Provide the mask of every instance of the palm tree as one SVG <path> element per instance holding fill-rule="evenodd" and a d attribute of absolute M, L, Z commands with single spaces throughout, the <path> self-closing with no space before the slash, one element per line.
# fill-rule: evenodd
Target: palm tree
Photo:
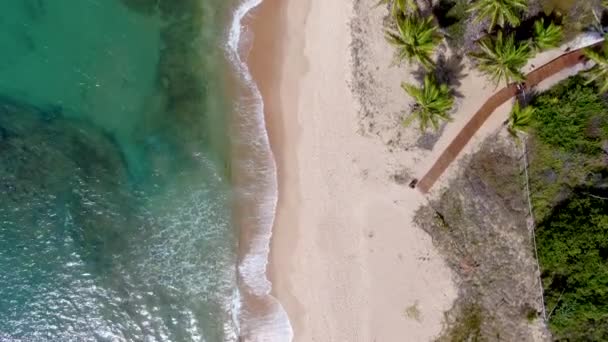
<path fill-rule="evenodd" d="M 418 6 L 415 0 L 380 0 L 376 6 L 386 5 L 390 5 L 391 11 L 391 15 L 395 18 L 397 18 L 404 15 L 410 11 L 418 11 Z"/>
<path fill-rule="evenodd" d="M 558 46 L 562 39 L 563 35 L 563 31 L 562 27 L 557 25 L 552 21 L 547 27 L 544 23 L 544 18 L 542 18 L 534 23 L 534 37 L 532 43 L 537 50 L 543 50 L 553 48 Z"/>
<path fill-rule="evenodd" d="M 518 100 L 516 100 L 507 123 L 507 130 L 513 137 L 517 139 L 519 138 L 518 133 L 521 132 L 525 132 L 530 123 L 532 117 L 535 112 L 535 108 L 529 105 L 522 108 Z"/>
<path fill-rule="evenodd" d="M 396 47 L 397 51 L 397 56 L 399 60 L 407 60 L 409 63 L 415 60 L 421 63 L 425 68 L 430 70 L 434 65 L 432 59 L 432 55 L 442 38 L 437 27 L 433 22 L 433 17 L 422 18 L 417 14 L 409 14 L 398 20 L 397 21 L 397 30 L 386 30 L 385 35 L 389 43 Z"/>
<path fill-rule="evenodd" d="M 422 87 L 418 87 L 414 85 L 406 83 L 402 83 L 402 87 L 416 102 L 411 115 L 404 120 L 403 125 L 408 126 L 417 118 L 419 122 L 421 131 L 426 131 L 430 124 L 436 131 L 439 127 L 440 121 L 450 121 L 449 112 L 452 108 L 454 103 L 454 98 L 450 91 L 449 87 L 445 84 L 438 84 L 432 76 L 429 74 L 424 77 L 424 83 Z"/>
<path fill-rule="evenodd" d="M 527 62 L 531 55 L 530 51 L 529 42 L 517 43 L 511 33 L 505 40 L 502 31 L 498 31 L 496 38 L 486 37 L 479 42 L 480 52 L 471 54 L 472 57 L 476 59 L 480 70 L 490 76 L 493 82 L 497 84 L 503 80 L 508 84 L 513 81 L 522 82 L 525 78 L 520 70 Z"/>
<path fill-rule="evenodd" d="M 605 40 L 600 51 L 597 51 L 591 48 L 584 49 L 584 55 L 596 64 L 584 74 L 588 77 L 586 84 L 589 84 L 593 82 L 597 82 L 600 88 L 600 93 L 605 93 L 608 89 L 608 42 Z"/>
<path fill-rule="evenodd" d="M 514 27 L 520 24 L 521 13 L 527 11 L 527 0 L 478 0 L 473 3 L 469 9 L 470 12 L 476 12 L 476 21 L 482 21 L 489 18 L 490 22 L 489 31 L 491 32 L 493 28 L 497 25 L 504 28 L 506 22 L 507 23 Z"/>

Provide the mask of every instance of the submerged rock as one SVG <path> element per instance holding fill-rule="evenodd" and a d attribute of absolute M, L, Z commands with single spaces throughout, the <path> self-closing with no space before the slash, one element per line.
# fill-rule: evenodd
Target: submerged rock
<path fill-rule="evenodd" d="M 122 155 L 110 137 L 94 127 L 82 122 L 60 118 L 33 107 L 5 100 L 0 105 L 0 187 L 4 195 L 0 197 L 0 234 L 10 250 L 13 242 L 30 240 L 44 242 L 43 236 L 51 237 L 57 229 L 66 228 L 61 234 L 67 234 L 76 245 L 80 246 L 82 258 L 91 262 L 107 264 L 113 253 L 108 253 L 107 248 L 120 249 L 126 248 L 126 241 L 120 237 L 122 228 L 129 225 L 124 220 L 133 215 L 126 215 L 130 210 L 131 197 L 124 189 L 128 188 L 128 174 Z"/>

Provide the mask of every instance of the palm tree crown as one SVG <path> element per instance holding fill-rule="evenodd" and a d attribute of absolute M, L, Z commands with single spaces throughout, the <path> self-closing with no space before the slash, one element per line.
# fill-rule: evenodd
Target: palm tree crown
<path fill-rule="evenodd" d="M 534 23 L 534 34 L 533 43 L 536 49 L 541 50 L 557 47 L 561 41 L 563 36 L 563 31 L 562 27 L 557 25 L 553 21 L 547 26 L 545 26 L 544 19 L 542 18 Z"/>
<path fill-rule="evenodd" d="M 415 60 L 421 63 L 425 68 L 430 69 L 433 67 L 434 63 L 432 59 L 432 54 L 441 40 L 441 36 L 439 33 L 438 28 L 433 22 L 432 17 L 422 18 L 416 14 L 411 14 L 397 19 L 397 31 L 389 30 L 386 31 L 386 39 L 397 48 L 397 55 L 399 60 L 406 60 L 409 62 Z"/>
<path fill-rule="evenodd" d="M 497 84 L 504 80 L 508 84 L 512 81 L 516 81 L 520 82 L 524 80 L 524 76 L 520 70 L 527 62 L 530 56 L 530 48 L 528 43 L 516 43 L 513 35 L 509 35 L 505 40 L 500 30 L 495 38 L 489 37 L 484 38 L 479 42 L 480 52 L 471 54 L 471 56 L 477 60 L 479 69 L 483 72 L 489 75 L 492 80 Z"/>
<path fill-rule="evenodd" d="M 452 108 L 454 103 L 454 98 L 446 84 L 438 84 L 432 76 L 426 75 L 424 79 L 424 83 L 422 87 L 418 87 L 414 85 L 406 83 L 402 83 L 402 87 L 416 102 L 412 115 L 405 119 L 404 125 L 409 125 L 414 119 L 418 119 L 421 131 L 425 131 L 431 125 L 436 131 L 439 127 L 439 121 L 450 121 L 449 112 Z"/>
<path fill-rule="evenodd" d="M 530 123 L 533 115 L 536 109 L 534 107 L 530 106 L 521 107 L 519 101 L 516 101 L 514 106 L 511 112 L 509 119 L 507 123 L 507 130 L 513 137 L 518 138 L 518 133 L 526 130 Z"/>
<path fill-rule="evenodd" d="M 605 40 L 600 51 L 595 50 L 590 48 L 584 50 L 585 56 L 596 63 L 592 68 L 585 73 L 588 79 L 587 84 L 589 84 L 593 82 L 597 82 L 601 93 L 605 93 L 608 89 L 608 42 Z"/>
<path fill-rule="evenodd" d="M 497 25 L 504 28 L 506 22 L 507 23 L 514 27 L 519 25 L 521 13 L 527 10 L 527 0 L 476 0 L 469 9 L 469 11 L 476 11 L 476 16 L 478 22 L 488 18 L 490 21 L 489 31 L 491 32 L 493 28 Z"/>
<path fill-rule="evenodd" d="M 380 0 L 377 5 L 390 5 L 391 15 L 395 18 L 399 17 L 404 15 L 410 11 L 414 11 L 418 10 L 418 6 L 415 0 Z"/>

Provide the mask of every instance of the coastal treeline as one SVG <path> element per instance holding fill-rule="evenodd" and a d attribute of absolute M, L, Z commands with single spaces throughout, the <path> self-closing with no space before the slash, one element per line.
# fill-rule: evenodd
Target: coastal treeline
<path fill-rule="evenodd" d="M 602 89 L 605 79 L 601 83 L 589 82 L 588 78 L 576 76 L 561 83 L 552 89 L 538 96 L 531 102 L 536 111 L 530 116 L 529 143 L 531 201 L 537 222 L 536 237 L 549 326 L 556 339 L 572 341 L 599 341 L 608 340 L 608 99 Z M 599 67 L 589 72 L 595 75 Z"/>
<path fill-rule="evenodd" d="M 458 317 L 450 320 L 440 340 L 450 341 L 498 339 L 520 332 L 508 330 L 507 326 L 544 319 L 556 341 L 606 341 L 608 335 L 608 43 L 584 49 L 584 56 L 594 66 L 541 94 L 536 94 L 533 89 L 518 97 L 505 126 L 519 150 L 526 151 L 525 156 L 517 160 L 502 154 L 510 163 L 491 158 L 497 147 L 485 147 L 471 159 L 465 182 L 454 181 L 439 199 L 421 211 L 418 222 L 443 250 L 452 267 L 463 279 L 462 294 L 452 311 Z M 498 0 L 443 0 L 439 1 L 383 0 L 390 12 L 390 23 L 386 29 L 387 40 L 395 50 L 397 61 L 419 66 L 424 72 L 420 85 L 404 83 L 402 88 L 416 102 L 404 119 L 405 126 L 417 120 L 422 131 L 432 128 L 436 130 L 451 119 L 457 91 L 445 68 L 444 50 L 453 56 L 461 57 L 498 87 L 526 81 L 522 70 L 537 53 L 556 48 L 586 31 L 606 35 L 608 1 Z M 512 298 L 501 268 L 513 264 L 503 261 L 500 267 L 486 258 L 500 250 L 506 255 L 512 252 L 511 245 L 501 245 L 482 234 L 500 234 L 491 223 L 479 218 L 480 203 L 469 197 L 484 198 L 484 208 L 497 203 L 515 217 L 520 208 L 508 192 L 529 195 L 535 226 L 536 250 L 542 284 L 544 309 L 542 313 L 534 304 L 534 298 Z M 493 302 L 497 290 L 511 302 L 504 308 Z M 508 165 L 522 161 L 524 157 L 530 172 L 519 172 Z M 529 183 L 529 193 L 520 183 L 525 174 Z M 510 175 L 496 176 L 510 169 Z M 530 289 L 534 282 L 530 280 L 526 284 Z M 509 227 L 506 220 L 499 225 Z M 495 248 L 483 248 L 484 243 Z M 511 310 L 519 306 L 519 313 Z"/>
<path fill-rule="evenodd" d="M 476 153 L 463 157 L 465 166 L 435 198 L 417 214 L 416 223 L 428 232 L 459 280 L 460 294 L 453 307 L 446 315 L 446 327 L 438 341 L 525 341 L 530 339 L 530 332 L 546 324 L 555 341 L 608 341 L 608 96 L 599 90 L 601 85 L 583 75 L 569 78 L 542 94 L 529 94 L 529 105 L 516 103 L 508 127 L 517 139 L 505 139 L 496 134 L 488 138 Z M 531 230 L 526 183 L 528 176 L 535 231 Z M 535 232 L 536 251 L 532 237 Z"/>
<path fill-rule="evenodd" d="M 601 19 L 603 4 L 598 0 L 580 3 L 548 0 L 535 1 L 521 0 L 477 0 L 473 1 L 461 0 L 420 1 L 415 0 L 381 0 L 379 5 L 388 6 L 390 23 L 385 30 L 386 39 L 394 48 L 397 61 L 419 66 L 422 70 L 421 85 L 404 84 L 403 89 L 414 101 L 414 105 L 403 120 L 404 126 L 418 120 L 420 130 L 425 131 L 430 128 L 437 130 L 442 124 L 451 120 L 451 114 L 454 110 L 456 92 L 453 72 L 458 69 L 449 64 L 442 56 L 447 53 L 456 60 L 467 61 L 475 68 L 488 77 L 496 86 L 523 82 L 525 77 L 522 69 L 535 54 L 558 47 L 565 41 L 584 29 L 602 30 Z"/>

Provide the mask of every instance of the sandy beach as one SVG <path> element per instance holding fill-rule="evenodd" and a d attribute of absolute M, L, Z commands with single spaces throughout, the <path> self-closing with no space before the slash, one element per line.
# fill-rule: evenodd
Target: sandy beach
<path fill-rule="evenodd" d="M 271 244 L 271 254 L 268 274 L 273 286 L 272 295 L 280 301 L 289 316 L 296 341 L 428 341 L 437 338 L 445 326 L 445 313 L 452 307 L 462 280 L 449 269 L 427 234 L 413 223 L 417 210 L 437 196 L 462 170 L 461 158 L 478 150 L 485 139 L 496 133 L 506 137 L 504 125 L 513 103 L 512 99 L 498 107 L 457 156 L 426 197 L 407 186 L 410 180 L 424 176 L 443 152 L 489 97 L 500 89 L 468 63 L 457 60 L 447 45 L 440 46 L 435 57 L 454 68 L 458 94 L 451 120 L 436 132 L 421 133 L 415 125 L 404 127 L 402 121 L 410 112 L 412 99 L 401 90 L 401 82 L 417 83 L 418 67 L 395 62 L 394 52 L 384 38 L 387 10 L 377 6 L 377 0 L 266 0 L 251 13 L 249 22 L 254 38 L 248 63 L 264 99 L 266 124 L 278 171 L 279 197 Z M 580 37 L 559 47 L 536 55 L 523 70 L 527 73 L 572 49 L 590 44 L 594 37 Z M 585 67 L 579 64 L 541 82 L 536 90 L 545 89 Z M 543 330 L 533 325 L 531 331 Z"/>
<path fill-rule="evenodd" d="M 248 61 L 264 98 L 266 118 L 272 146 L 278 164 L 279 182 L 279 201 L 271 248 L 270 277 L 273 283 L 273 293 L 285 307 L 293 327 L 296 341 L 427 341 L 440 334 L 443 312 L 449 309 L 456 294 L 450 271 L 433 248 L 430 238 L 412 223 L 414 212 L 425 201 L 421 194 L 391 179 L 403 155 L 391 153 L 381 141 L 360 134 L 358 118 L 361 103 L 352 90 L 351 20 L 354 14 L 352 2 L 347 0 L 324 1 L 266 0 L 252 15 L 255 40 Z M 392 51 L 386 46 L 386 53 L 390 60 Z"/>

